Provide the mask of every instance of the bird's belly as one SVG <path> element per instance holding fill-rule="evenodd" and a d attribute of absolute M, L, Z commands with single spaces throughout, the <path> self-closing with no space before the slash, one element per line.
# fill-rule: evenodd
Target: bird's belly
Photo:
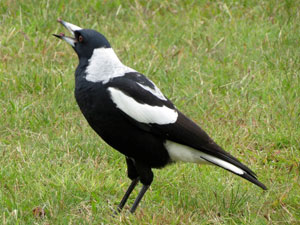
<path fill-rule="evenodd" d="M 123 154 L 136 160 L 142 161 L 147 164 L 151 167 L 159 168 L 165 166 L 170 160 L 169 155 L 164 145 L 164 140 L 150 133 L 144 131 L 136 127 L 127 121 L 121 120 L 118 118 L 111 118 L 111 116 L 109 121 L 104 121 L 100 124 L 96 126 L 92 126 L 93 128 L 105 142 Z"/>

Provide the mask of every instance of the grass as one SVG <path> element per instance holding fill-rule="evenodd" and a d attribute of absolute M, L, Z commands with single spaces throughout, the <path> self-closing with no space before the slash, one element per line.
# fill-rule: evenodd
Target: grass
<path fill-rule="evenodd" d="M 0 223 L 7 224 L 231 224 L 300 224 L 300 181 L 299 177 L 300 133 L 300 49 L 299 45 L 300 29 L 300 8 L 296 1 L 289 0 L 251 1 L 156 1 L 65 1 L 21 1 L 5 0 L 0 2 L 0 155 Z M 123 62 L 150 77 L 161 89 L 182 111 L 199 124 L 222 146 L 255 171 L 270 190 L 264 192 L 246 181 L 218 168 L 191 164 L 176 164 L 154 172 L 155 176 L 153 183 L 134 216 L 125 211 L 114 219 L 111 214 L 130 182 L 127 177 L 124 157 L 105 144 L 90 128 L 80 113 L 73 96 L 74 82 L 74 71 L 77 65 L 77 59 L 72 49 L 65 43 L 54 38 L 51 34 L 66 31 L 55 21 L 58 17 L 82 27 L 96 29 L 105 34 Z M 138 190 L 135 190 L 126 207 L 132 204 Z"/>

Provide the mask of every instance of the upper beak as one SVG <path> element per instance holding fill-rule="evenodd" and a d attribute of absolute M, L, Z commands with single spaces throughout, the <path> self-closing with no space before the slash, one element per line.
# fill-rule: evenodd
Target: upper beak
<path fill-rule="evenodd" d="M 72 33 L 73 37 L 68 37 L 64 35 L 66 34 L 62 33 L 58 34 L 60 35 L 54 34 L 53 34 L 54 36 L 64 40 L 68 43 L 73 47 L 75 47 L 75 44 L 77 41 L 74 36 L 75 36 L 74 32 L 78 30 L 79 30 L 83 29 L 75 25 L 64 21 L 60 19 L 58 19 L 58 22 L 62 24 L 65 28 L 69 30 L 70 33 Z"/>

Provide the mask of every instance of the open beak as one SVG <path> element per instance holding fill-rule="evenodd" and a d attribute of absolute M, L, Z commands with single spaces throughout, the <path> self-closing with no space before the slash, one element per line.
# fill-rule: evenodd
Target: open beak
<path fill-rule="evenodd" d="M 60 19 L 56 20 L 63 25 L 73 36 L 73 37 L 64 36 L 66 35 L 64 33 L 56 34 L 52 34 L 56 37 L 66 41 L 69 44 L 73 47 L 75 47 L 75 43 L 78 41 L 75 39 L 75 35 L 74 32 L 78 30 L 82 30 L 83 29 L 75 25 L 64 21 Z"/>

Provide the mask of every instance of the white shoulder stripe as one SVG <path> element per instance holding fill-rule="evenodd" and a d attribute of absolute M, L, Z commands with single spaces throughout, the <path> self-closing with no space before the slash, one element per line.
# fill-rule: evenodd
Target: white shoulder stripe
<path fill-rule="evenodd" d="M 167 100 L 158 87 L 153 84 L 155 89 L 153 89 L 147 86 L 145 86 L 139 83 L 136 83 L 144 89 L 148 91 L 154 95 L 158 98 L 162 100 L 167 101 Z"/>
<path fill-rule="evenodd" d="M 207 154 L 195 149 L 185 145 L 182 145 L 172 141 L 167 140 L 165 141 L 164 145 L 168 152 L 171 159 L 171 160 L 175 161 L 192 162 L 201 164 L 205 164 L 209 163 L 217 165 L 232 172 L 240 175 L 244 174 L 244 171 L 236 166 L 218 158 Z"/>
<path fill-rule="evenodd" d="M 178 117 L 178 113 L 173 109 L 169 108 L 165 106 L 153 106 L 145 104 L 142 104 L 138 102 L 133 98 L 125 94 L 117 88 L 109 87 L 108 89 L 111 95 L 111 100 L 115 103 L 117 107 L 133 119 L 139 122 L 148 124 L 151 123 L 163 125 L 164 124 L 168 124 L 175 123 Z"/>

